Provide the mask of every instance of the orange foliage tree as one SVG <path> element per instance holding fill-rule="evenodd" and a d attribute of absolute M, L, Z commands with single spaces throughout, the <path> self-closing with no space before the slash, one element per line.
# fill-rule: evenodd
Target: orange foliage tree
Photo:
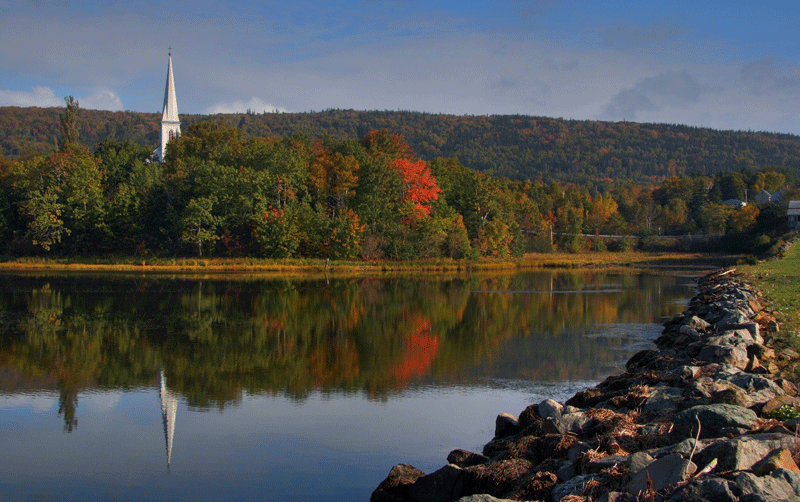
<path fill-rule="evenodd" d="M 414 211 L 412 218 L 418 220 L 430 215 L 431 203 L 438 199 L 439 193 L 443 191 L 438 187 L 435 178 L 424 160 L 412 161 L 406 158 L 399 158 L 394 160 L 390 163 L 390 167 L 396 169 L 402 174 L 406 187 L 402 200 L 414 203 Z"/>

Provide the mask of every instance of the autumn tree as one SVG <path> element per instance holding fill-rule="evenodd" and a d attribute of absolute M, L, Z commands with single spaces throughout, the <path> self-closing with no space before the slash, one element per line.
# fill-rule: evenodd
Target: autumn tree
<path fill-rule="evenodd" d="M 405 186 L 405 190 L 402 197 L 402 201 L 410 201 L 413 205 L 413 212 L 410 216 L 410 220 L 419 220 L 430 215 L 431 207 L 431 202 L 437 200 L 441 191 L 436 183 L 436 179 L 432 174 L 425 161 L 421 160 L 414 161 L 404 158 L 400 158 L 390 162 L 390 167 L 399 171 L 402 175 Z"/>

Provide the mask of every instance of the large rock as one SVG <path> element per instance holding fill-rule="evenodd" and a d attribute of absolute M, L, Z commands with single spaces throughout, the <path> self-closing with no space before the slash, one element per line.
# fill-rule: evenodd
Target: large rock
<path fill-rule="evenodd" d="M 734 482 L 720 478 L 696 478 L 672 493 L 668 500 L 671 502 L 699 501 L 718 502 L 739 502 L 739 495 L 741 492 Z"/>
<path fill-rule="evenodd" d="M 450 452 L 447 457 L 448 463 L 456 465 L 463 468 L 466 467 L 483 464 L 490 459 L 486 456 L 460 449 L 457 449 Z"/>
<path fill-rule="evenodd" d="M 695 472 L 697 468 L 695 464 L 678 454 L 671 454 L 654 461 L 636 474 L 628 485 L 628 492 L 635 495 L 648 491 L 648 476 L 651 481 L 653 490 L 658 491 L 670 486 L 683 482 Z"/>
<path fill-rule="evenodd" d="M 645 451 L 641 451 L 633 453 L 630 457 L 628 462 L 629 468 L 631 476 L 635 475 L 646 467 L 655 460 L 654 458 Z"/>
<path fill-rule="evenodd" d="M 764 458 L 752 466 L 753 473 L 759 476 L 764 476 L 769 474 L 778 469 L 783 469 L 798 473 L 800 473 L 800 469 L 795 462 L 790 451 L 784 448 L 773 450 Z"/>
<path fill-rule="evenodd" d="M 750 469 L 775 449 L 785 448 L 791 450 L 800 447 L 800 438 L 785 434 L 754 434 L 741 436 L 732 439 L 717 441 L 710 444 L 701 451 L 695 454 L 694 461 L 699 465 L 706 465 L 714 459 L 718 460 L 717 471 L 723 471 L 746 470 Z"/>
<path fill-rule="evenodd" d="M 585 412 L 577 411 L 578 412 L 565 413 L 557 417 L 549 417 L 544 420 L 543 428 L 543 432 L 551 434 L 578 433 L 583 432 L 589 425 L 592 420 Z"/>
<path fill-rule="evenodd" d="M 693 407 L 675 414 L 673 432 L 679 438 L 695 437 L 698 429 L 698 418 L 701 425 L 700 438 L 714 438 L 723 436 L 727 430 L 750 429 L 757 419 L 757 415 L 750 409 L 727 404 L 712 404 Z"/>
<path fill-rule="evenodd" d="M 424 472 L 408 464 L 398 464 L 391 469 L 389 474 L 385 480 L 380 483 L 378 487 L 374 490 L 370 498 L 370 502 L 401 502 L 407 500 L 409 489 L 417 480 L 425 475 Z"/>
<path fill-rule="evenodd" d="M 706 321 L 696 315 L 692 315 L 691 317 L 684 318 L 685 320 L 683 325 L 696 330 L 704 330 L 709 328 L 710 324 Z"/>
<path fill-rule="evenodd" d="M 790 484 L 793 488 L 796 495 L 800 495 L 800 474 L 792 471 L 781 469 L 777 469 L 771 473 L 771 477 L 782 479 Z"/>
<path fill-rule="evenodd" d="M 737 487 L 741 490 L 742 494 L 741 499 L 748 500 L 781 501 L 796 501 L 800 502 L 800 497 L 797 496 L 791 484 L 784 479 L 768 476 L 760 477 L 748 472 L 742 472 L 736 478 Z"/>
<path fill-rule="evenodd" d="M 555 401 L 551 399 L 547 399 L 538 404 L 537 410 L 538 415 L 544 419 L 551 418 L 560 418 L 563 413 L 564 406 L 562 404 Z"/>
<path fill-rule="evenodd" d="M 464 470 L 450 463 L 436 471 L 423 477 L 418 478 L 416 482 L 408 488 L 408 496 L 413 500 L 417 502 L 454 502 L 463 496 L 470 494 L 464 492 L 463 474 Z"/>
<path fill-rule="evenodd" d="M 501 413 L 496 417 L 495 432 L 495 438 L 502 438 L 515 435 L 519 432 L 520 426 L 517 417 L 514 416 L 508 413 Z"/>
<path fill-rule="evenodd" d="M 763 404 L 778 396 L 786 394 L 784 390 L 772 380 L 763 376 L 751 374 L 739 371 L 733 371 L 729 368 L 720 372 L 719 377 L 728 381 L 736 385 L 746 391 L 750 400 L 754 404 Z"/>
<path fill-rule="evenodd" d="M 654 412 L 667 410 L 677 408 L 678 404 L 683 398 L 683 389 L 676 387 L 665 387 L 659 386 L 651 389 L 650 394 L 643 407 L 643 412 Z"/>
<path fill-rule="evenodd" d="M 700 351 L 696 358 L 701 361 L 705 361 L 711 363 L 723 363 L 732 365 L 743 370 L 747 368 L 750 363 L 750 359 L 747 350 L 746 346 L 719 345 L 713 344 L 706 344 Z"/>

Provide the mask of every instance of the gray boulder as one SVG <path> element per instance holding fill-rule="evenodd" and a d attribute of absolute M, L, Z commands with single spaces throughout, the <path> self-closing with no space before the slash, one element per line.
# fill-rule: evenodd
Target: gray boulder
<path fill-rule="evenodd" d="M 563 413 L 564 406 L 562 404 L 555 401 L 551 399 L 546 399 L 539 404 L 537 409 L 538 413 L 543 419 L 552 418 L 559 418 Z"/>
<path fill-rule="evenodd" d="M 705 361 L 711 363 L 721 363 L 728 364 L 743 370 L 747 368 L 750 363 L 750 359 L 747 350 L 746 346 L 719 345 L 715 344 L 706 344 L 700 351 L 696 358 L 701 361 Z"/>
<path fill-rule="evenodd" d="M 678 454 L 671 454 L 652 462 L 646 467 L 634 475 L 627 488 L 629 493 L 636 495 L 648 491 L 648 476 L 651 481 L 653 490 L 658 491 L 670 486 L 683 482 L 695 472 L 697 468 L 695 464 Z"/>
<path fill-rule="evenodd" d="M 694 461 L 701 465 L 706 465 L 714 459 L 718 460 L 717 471 L 748 470 L 768 455 L 773 450 L 781 448 L 791 449 L 800 447 L 800 438 L 784 434 L 756 434 L 741 436 L 731 439 L 714 442 L 695 454 Z"/>
<path fill-rule="evenodd" d="M 800 497 L 797 496 L 792 485 L 784 479 L 768 476 L 760 477 L 748 472 L 742 472 L 735 479 L 737 485 L 742 492 L 741 499 L 748 500 L 781 501 L 800 501 Z"/>
<path fill-rule="evenodd" d="M 630 476 L 634 476 L 655 460 L 651 455 L 644 451 L 640 451 L 634 453 L 630 456 L 628 461 Z"/>
<path fill-rule="evenodd" d="M 696 437 L 699 419 L 701 426 L 700 439 L 721 437 L 726 429 L 742 429 L 749 430 L 757 419 L 757 415 L 750 409 L 728 404 L 712 404 L 696 406 L 675 414 L 673 432 L 679 438 Z"/>
<path fill-rule="evenodd" d="M 592 419 L 587 416 L 585 412 L 577 411 L 578 412 L 566 413 L 558 417 L 550 417 L 545 420 L 543 426 L 544 432 L 557 434 L 570 433 L 580 433 L 588 426 Z"/>
<path fill-rule="evenodd" d="M 800 496 L 800 473 L 784 469 L 777 469 L 771 473 L 772 478 L 773 477 L 782 479 L 790 484 L 793 488 L 796 495 Z"/>
<path fill-rule="evenodd" d="M 671 409 L 675 409 L 683 398 L 683 389 L 676 387 L 663 387 L 659 386 L 651 389 L 650 395 L 644 403 L 643 408 L 643 412 L 656 412 Z"/>
<path fill-rule="evenodd" d="M 740 491 L 734 482 L 720 478 L 713 477 L 711 478 L 700 478 L 694 479 L 684 486 L 674 492 L 669 499 L 672 502 L 698 501 L 719 502 L 739 502 L 739 497 Z"/>

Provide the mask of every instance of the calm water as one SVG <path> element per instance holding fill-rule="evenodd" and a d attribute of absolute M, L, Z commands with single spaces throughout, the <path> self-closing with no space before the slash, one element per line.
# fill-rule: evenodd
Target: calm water
<path fill-rule="evenodd" d="M 663 275 L 625 275 L 602 273 L 542 272 L 498 277 L 430 279 L 271 280 L 227 277 L 196 279 L 110 276 L 0 276 L 0 499 L 55 500 L 365 500 L 394 464 L 405 462 L 429 472 L 442 466 L 449 451 L 458 447 L 478 451 L 493 435 L 494 417 L 501 412 L 519 413 L 528 405 L 549 397 L 561 401 L 623 367 L 626 358 L 658 336 L 664 318 L 682 310 L 692 291 L 692 278 Z"/>

